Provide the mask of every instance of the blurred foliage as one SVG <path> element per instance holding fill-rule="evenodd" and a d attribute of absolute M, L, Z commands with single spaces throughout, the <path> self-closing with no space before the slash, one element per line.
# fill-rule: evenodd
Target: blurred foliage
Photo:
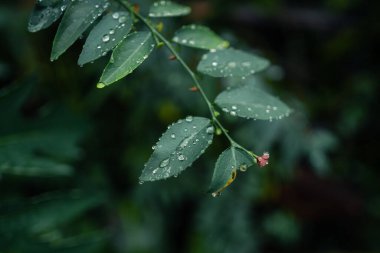
<path fill-rule="evenodd" d="M 203 116 L 208 112 L 198 93 L 187 91 L 192 82 L 176 62 L 167 60 L 169 53 L 163 49 L 156 52 L 135 72 L 112 87 L 100 90 L 95 88 L 98 77 L 107 62 L 104 58 L 80 69 L 76 64 L 84 40 L 77 42 L 58 62 L 50 63 L 49 58 L 51 45 L 57 26 L 36 34 L 29 34 L 26 29 L 34 0 L 3 0 L 0 5 L 0 105 L 0 252 L 267 252 L 379 252 L 380 203 L 379 174 L 377 169 L 379 69 L 377 58 L 380 39 L 379 2 L 330 0 L 314 2 L 269 0 L 249 1 L 180 1 L 191 6 L 193 11 L 190 16 L 164 22 L 164 32 L 172 36 L 176 27 L 189 22 L 207 24 L 235 46 L 258 49 L 276 65 L 255 79 L 237 80 L 253 83 L 278 94 L 296 111 L 288 120 L 268 122 L 246 121 L 227 116 L 223 118 L 238 140 L 259 152 L 271 151 L 270 166 L 263 169 L 254 168 L 239 173 L 231 187 L 218 198 L 212 198 L 206 191 L 216 158 L 228 145 L 223 138 L 216 138 L 213 149 L 208 150 L 192 167 L 175 179 L 139 185 L 138 178 L 156 140 L 169 124 L 189 114 Z M 223 88 L 237 82 L 201 77 L 209 95 L 215 97 Z M 182 48 L 181 53 L 194 69 L 201 56 L 198 51 Z M 141 10 L 146 14 L 150 1 L 140 0 Z"/>

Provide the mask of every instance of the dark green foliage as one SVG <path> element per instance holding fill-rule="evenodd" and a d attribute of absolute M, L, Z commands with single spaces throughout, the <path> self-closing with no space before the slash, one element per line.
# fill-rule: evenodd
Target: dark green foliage
<path fill-rule="evenodd" d="M 269 150 L 271 156 L 268 167 L 259 168 L 251 157 L 247 157 L 252 164 L 245 172 L 238 170 L 235 180 L 217 199 L 206 193 L 219 155 L 231 146 L 214 120 L 199 92 L 193 89 L 194 82 L 179 63 L 165 47 L 156 46 L 147 60 L 126 77 L 102 89 L 95 88 L 100 76 L 116 47 L 111 46 L 108 55 L 80 68 L 76 62 L 89 35 L 104 17 L 125 10 L 120 1 L 108 1 L 110 5 L 57 61 L 49 62 L 50 48 L 56 31 L 62 20 L 58 19 L 51 27 L 32 34 L 27 32 L 28 20 L 33 9 L 33 1 L 18 2 L 7 0 L 0 2 L 0 28 L 2 36 L 0 43 L 0 167 L 9 169 L 0 171 L 0 253 L 82 252 L 121 252 L 224 252 L 228 253 L 243 252 L 377 252 L 380 248 L 378 233 L 380 222 L 379 171 L 377 167 L 377 103 L 379 94 L 376 45 L 379 41 L 376 19 L 379 5 L 376 1 L 322 1 L 314 4 L 278 1 L 182 1 L 177 3 L 191 6 L 193 10 L 187 17 L 149 19 L 150 25 L 162 29 L 162 35 L 172 38 L 179 27 L 188 24 L 204 24 L 230 44 L 232 48 L 270 58 L 271 66 L 251 76 L 211 78 L 207 73 L 194 73 L 211 101 L 226 92 L 248 86 L 287 103 L 293 111 L 290 117 L 280 120 L 248 120 L 226 114 L 215 104 L 213 112 L 234 140 L 247 149 L 260 155 Z M 171 123 L 186 119 L 187 114 L 209 119 L 214 129 L 213 143 L 195 162 L 176 178 L 138 184 L 143 165 L 155 153 L 150 149 Z M 203 55 L 212 53 L 173 43 L 175 49 L 192 71 L 196 70 Z M 131 15 L 132 32 L 150 32 L 135 15 Z M 143 0 L 133 7 L 147 18 L 152 2 Z M 57 5 L 62 2 L 42 0 L 37 10 Z M 232 178 L 225 176 L 212 192 L 219 192 Z"/>

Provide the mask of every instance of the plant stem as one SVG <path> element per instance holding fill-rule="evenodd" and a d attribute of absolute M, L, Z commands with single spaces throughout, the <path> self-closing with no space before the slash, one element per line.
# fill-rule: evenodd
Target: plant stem
<path fill-rule="evenodd" d="M 145 24 L 152 33 L 157 42 L 157 38 L 161 40 L 167 47 L 180 63 L 188 73 L 192 79 L 195 85 L 199 91 L 202 97 L 206 103 L 211 114 L 212 120 L 217 127 L 221 129 L 222 133 L 226 136 L 232 146 L 239 148 L 243 150 L 256 159 L 257 156 L 234 141 L 232 137 L 228 133 L 228 132 L 221 123 L 215 114 L 216 110 L 215 108 L 207 96 L 203 88 L 200 84 L 195 74 L 186 63 L 178 53 L 169 41 L 153 26 L 149 22 L 149 21 L 133 9 L 128 3 L 123 0 L 116 0 L 131 12 L 140 20 Z"/>

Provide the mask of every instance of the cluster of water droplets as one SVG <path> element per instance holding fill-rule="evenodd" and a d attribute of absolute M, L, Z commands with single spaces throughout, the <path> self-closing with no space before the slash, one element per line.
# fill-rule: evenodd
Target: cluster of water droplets
<path fill-rule="evenodd" d="M 168 1 L 160 0 L 162 1 L 155 2 L 151 8 L 149 14 L 150 17 L 165 17 L 176 16 L 185 15 L 189 13 L 190 13 L 191 9 L 189 7 Z"/>
<path fill-rule="evenodd" d="M 181 44 L 195 47 L 200 48 L 209 49 L 210 47 L 214 47 L 211 50 L 223 49 L 227 47 L 229 43 L 221 39 L 212 31 L 208 28 L 200 25 L 191 24 L 193 25 L 188 25 L 181 28 L 172 39 L 175 42 Z"/>
<path fill-rule="evenodd" d="M 173 37 L 173 41 L 177 43 L 192 45 L 192 46 L 196 44 L 194 39 L 182 38 L 181 40 L 178 36 L 174 36 L 176 37 Z"/>
<path fill-rule="evenodd" d="M 224 50 L 210 50 L 210 53 L 202 55 L 202 60 L 199 66 L 198 70 L 205 73 L 213 76 L 222 77 L 232 77 L 236 76 L 240 77 L 244 79 L 248 76 L 256 73 L 255 69 L 251 67 L 255 65 L 248 59 L 225 60 L 231 58 L 225 55 Z"/>
<path fill-rule="evenodd" d="M 66 9 L 68 0 L 64 0 L 60 1 L 57 3 L 50 1 L 42 0 L 38 0 L 36 4 L 36 7 L 33 11 L 33 13 L 29 21 L 28 26 L 28 30 L 31 32 L 36 32 L 49 26 L 59 18 Z"/>
<path fill-rule="evenodd" d="M 118 38 L 116 37 L 118 30 L 122 30 L 126 25 L 127 18 L 128 18 L 126 14 L 122 12 L 113 12 L 115 13 L 111 14 L 113 19 L 116 21 L 115 25 L 116 26 L 111 28 L 101 37 L 101 41 L 96 47 L 98 51 L 99 55 L 104 56 L 106 55 L 108 51 L 112 49 L 119 41 L 126 38 L 128 33 L 124 33 L 122 37 Z M 110 44 L 109 43 L 109 42 L 114 42 Z"/>
<path fill-rule="evenodd" d="M 165 179 L 171 176 L 175 177 L 186 168 L 192 165 L 192 162 L 198 158 L 212 142 L 213 135 L 215 131 L 213 126 L 203 123 L 209 123 L 204 119 L 200 119 L 205 121 L 200 123 L 199 118 L 193 118 L 192 116 L 188 116 L 183 120 L 181 120 L 169 126 L 167 130 L 164 134 L 152 148 L 159 157 L 164 157 L 158 161 L 150 159 L 143 170 L 148 174 L 148 178 L 144 178 L 145 181 L 152 181 L 161 179 Z M 169 147 L 166 145 L 174 145 L 174 147 L 167 148 Z M 152 157 L 156 155 L 153 153 Z"/>
<path fill-rule="evenodd" d="M 241 105 L 234 105 L 222 107 L 222 111 L 231 115 L 232 116 L 236 116 L 243 117 L 247 119 L 251 119 L 253 118 L 255 120 L 259 118 L 262 118 L 260 114 L 265 114 L 263 113 L 270 115 L 278 111 L 278 107 L 276 106 L 266 105 L 266 106 L 259 104 L 252 104 L 251 106 Z M 274 120 L 280 120 L 284 118 L 289 116 L 289 112 L 282 115 L 274 116 L 270 116 L 266 118 L 271 122 Z"/>
<path fill-rule="evenodd" d="M 104 11 L 105 10 L 109 7 L 110 3 L 106 0 L 102 0 L 104 1 L 96 1 L 100 3 L 99 4 L 95 4 L 93 9 L 88 13 L 88 17 L 86 18 L 85 23 L 87 23 L 92 24 L 97 18 L 101 16 Z M 73 2 L 82 2 L 86 4 L 93 4 L 93 1 L 89 0 L 77 0 Z"/>

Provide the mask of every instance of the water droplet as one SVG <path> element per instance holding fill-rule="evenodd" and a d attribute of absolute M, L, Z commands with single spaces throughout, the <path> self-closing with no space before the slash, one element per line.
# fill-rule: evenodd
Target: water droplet
<path fill-rule="evenodd" d="M 171 138 L 174 139 L 176 138 L 176 135 L 175 134 L 171 134 Z"/>
<path fill-rule="evenodd" d="M 236 67 L 236 63 L 234 62 L 229 62 L 228 65 L 229 68 L 235 68 Z"/>
<path fill-rule="evenodd" d="M 241 65 L 244 67 L 250 67 L 251 63 L 249 62 L 243 62 Z"/>
<path fill-rule="evenodd" d="M 119 14 L 120 13 L 116 12 L 112 14 L 112 16 L 114 19 L 118 19 L 119 18 Z"/>
<path fill-rule="evenodd" d="M 62 5 L 60 9 L 61 9 L 62 12 L 65 11 L 66 7 L 66 5 Z"/>
<path fill-rule="evenodd" d="M 274 105 L 273 110 L 277 111 L 275 110 L 279 109 L 275 106 Z"/>
<path fill-rule="evenodd" d="M 115 32 L 115 30 L 114 29 L 110 29 L 109 32 L 109 34 L 114 34 Z"/>
<path fill-rule="evenodd" d="M 162 168 L 167 166 L 168 165 L 170 161 L 169 162 L 169 158 L 162 160 L 159 166 Z"/>
<path fill-rule="evenodd" d="M 232 110 L 237 110 L 237 106 L 234 105 L 230 108 L 232 108 Z"/>
<path fill-rule="evenodd" d="M 218 197 L 222 194 L 219 192 L 213 192 L 212 195 L 212 197 Z"/>
<path fill-rule="evenodd" d="M 156 172 L 160 169 L 158 168 L 154 169 L 152 172 L 153 174 L 158 173 Z"/>
<path fill-rule="evenodd" d="M 270 113 L 270 110 L 268 109 L 266 109 L 266 113 Z"/>
<path fill-rule="evenodd" d="M 111 37 L 107 34 L 103 36 L 102 39 L 103 42 L 108 42 L 110 38 Z"/>
<path fill-rule="evenodd" d="M 219 64 L 216 62 L 212 62 L 212 66 L 217 66 Z"/>
<path fill-rule="evenodd" d="M 152 150 L 155 150 L 156 148 L 156 146 L 152 146 Z"/>
<path fill-rule="evenodd" d="M 139 183 L 141 186 L 144 182 L 145 181 L 139 181 Z"/>
<path fill-rule="evenodd" d="M 209 126 L 206 130 L 206 133 L 211 134 L 215 133 L 214 132 L 214 127 L 213 126 Z"/>
<path fill-rule="evenodd" d="M 178 156 L 178 160 L 181 161 L 185 160 L 185 156 L 182 154 Z"/>
<path fill-rule="evenodd" d="M 188 137 L 186 138 L 180 143 L 179 148 L 181 149 L 185 148 L 188 144 L 191 138 L 192 137 Z"/>
<path fill-rule="evenodd" d="M 230 114 L 232 116 L 236 116 L 237 115 L 235 111 L 231 111 Z"/>
<path fill-rule="evenodd" d="M 192 116 L 187 116 L 185 120 L 188 122 L 192 122 L 193 118 Z"/>

